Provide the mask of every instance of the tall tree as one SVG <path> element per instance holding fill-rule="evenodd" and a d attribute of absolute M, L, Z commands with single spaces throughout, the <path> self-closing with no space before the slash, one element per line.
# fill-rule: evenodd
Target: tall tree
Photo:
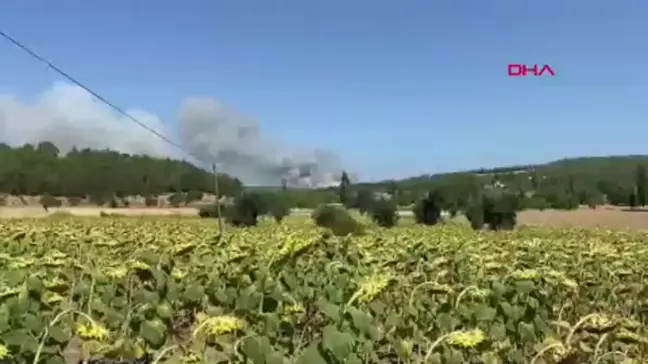
<path fill-rule="evenodd" d="M 647 185 L 646 169 L 644 165 L 638 165 L 636 171 L 635 180 L 636 186 L 636 201 L 637 205 L 642 207 L 646 205 L 648 198 L 647 193 L 648 193 L 647 189 Z"/>
<path fill-rule="evenodd" d="M 395 181 L 390 181 L 392 182 L 388 182 L 386 188 L 386 192 L 392 196 L 392 197 L 397 198 L 400 191 L 398 183 Z"/>
<path fill-rule="evenodd" d="M 361 189 L 363 190 L 359 190 L 354 203 L 354 207 L 358 209 L 362 214 L 369 212 L 371 208 L 374 201 L 374 195 L 371 190 L 365 189 Z"/>
<path fill-rule="evenodd" d="M 529 178 L 531 182 L 531 187 L 534 191 L 538 189 L 539 187 L 538 175 L 536 171 L 534 170 L 531 174 Z"/>
<path fill-rule="evenodd" d="M 338 193 L 339 194 L 340 202 L 341 203 L 346 206 L 349 204 L 350 196 L 350 187 L 351 183 L 347 173 L 346 171 L 343 171 L 341 176 Z"/>
<path fill-rule="evenodd" d="M 637 202 L 638 198 L 637 199 L 636 187 L 630 194 L 628 197 L 628 204 L 631 209 L 633 209 L 637 206 Z"/>
<path fill-rule="evenodd" d="M 576 192 L 575 181 L 573 176 L 569 176 L 568 179 L 568 183 L 567 190 L 570 196 L 576 195 L 575 194 Z"/>

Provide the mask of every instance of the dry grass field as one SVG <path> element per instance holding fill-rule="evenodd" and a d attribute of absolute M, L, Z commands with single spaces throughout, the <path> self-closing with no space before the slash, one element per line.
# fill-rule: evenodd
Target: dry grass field
<path fill-rule="evenodd" d="M 582 227 L 586 228 L 595 227 L 600 227 L 614 229 L 633 229 L 648 230 L 648 210 L 627 211 L 618 207 L 610 207 L 606 206 L 595 209 L 583 208 L 573 211 L 551 210 L 540 211 L 534 210 L 524 211 L 519 214 L 519 223 L 526 225 L 534 225 L 558 227 Z"/>
<path fill-rule="evenodd" d="M 25 207 L 0 207 L 0 218 L 35 218 L 56 215 L 91 216 L 100 216 L 102 212 L 105 214 L 109 214 L 121 216 L 197 216 L 197 209 L 193 208 L 113 208 L 91 207 L 69 207 L 51 208 L 46 212 L 42 207 L 30 206 Z"/>
<path fill-rule="evenodd" d="M 648 210 L 629 212 L 617 207 L 600 207 L 596 209 L 583 208 L 573 211 L 549 210 L 542 211 L 532 210 L 524 211 L 519 214 L 518 222 L 522 225 L 534 225 L 556 227 L 600 227 L 614 229 L 648 229 Z M 120 208 L 82 207 L 71 207 L 51 208 L 48 213 L 41 207 L 31 206 L 23 207 L 14 206 L 10 207 L 0 207 L 0 218 L 32 218 L 56 215 L 99 216 L 103 213 L 121 216 L 197 216 L 197 209 L 193 208 Z M 307 216 L 311 211 L 295 211 L 293 215 Z M 404 211 L 404 216 L 411 215 Z"/>

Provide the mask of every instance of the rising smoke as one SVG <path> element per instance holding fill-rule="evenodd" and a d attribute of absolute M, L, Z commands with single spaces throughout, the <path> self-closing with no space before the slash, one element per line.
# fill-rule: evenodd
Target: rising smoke
<path fill-rule="evenodd" d="M 293 150 L 261 133 L 256 123 L 214 100 L 206 98 L 189 98 L 182 104 L 174 130 L 155 116 L 142 110 L 126 110 L 132 115 L 150 127 L 175 140 L 201 164 L 208 167 L 215 160 L 221 171 L 240 178 L 245 184 L 266 185 L 278 185 L 284 177 L 289 185 L 307 187 L 333 185 L 340 176 L 340 161 L 333 153 L 317 150 Z M 0 96 L 0 141 L 13 145 L 51 141 L 64 153 L 73 147 L 82 148 L 88 147 L 101 149 L 108 148 L 126 153 L 145 154 L 161 157 L 185 158 L 180 151 L 98 101 L 85 91 L 75 86 L 58 84 L 32 101 L 26 102 L 10 96 Z"/>

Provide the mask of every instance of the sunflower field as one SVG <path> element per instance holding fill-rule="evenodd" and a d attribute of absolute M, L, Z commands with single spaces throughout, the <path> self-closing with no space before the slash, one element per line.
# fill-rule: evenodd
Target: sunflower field
<path fill-rule="evenodd" d="M 110 359 L 125 363 L 193 363 L 313 364 L 336 363 L 646 363 L 648 358 L 648 234 L 637 232 L 524 228 L 511 232 L 476 232 L 459 226 L 370 228 L 364 236 L 342 238 L 330 236 L 307 221 L 288 220 L 282 224 L 265 221 L 258 228 L 230 229 L 221 237 L 214 221 L 173 218 L 66 218 L 58 219 L 0 221 L 0 363 L 23 364 L 74 364 L 95 358 Z"/>

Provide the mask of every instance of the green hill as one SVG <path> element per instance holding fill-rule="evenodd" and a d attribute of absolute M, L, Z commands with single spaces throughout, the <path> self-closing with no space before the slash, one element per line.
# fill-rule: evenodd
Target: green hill
<path fill-rule="evenodd" d="M 542 164 L 521 165 L 479 169 L 419 176 L 398 180 L 388 180 L 377 182 L 357 183 L 352 187 L 356 190 L 366 189 L 377 192 L 387 192 L 397 197 L 400 204 L 408 204 L 431 189 L 459 190 L 455 194 L 470 193 L 478 186 L 499 184 L 522 194 L 535 194 L 552 202 L 571 198 L 581 203 L 599 202 L 605 197 L 610 204 L 626 204 L 636 185 L 636 172 L 639 165 L 648 168 L 648 155 L 624 155 L 622 156 L 602 156 L 567 158 Z M 577 204 L 573 200 L 570 204 Z"/>
<path fill-rule="evenodd" d="M 589 177 L 606 180 L 626 179 L 633 177 L 637 164 L 648 166 L 648 155 L 625 155 L 621 156 L 601 156 L 566 158 L 542 164 L 519 165 L 489 168 L 483 168 L 472 170 L 419 176 L 398 180 L 390 180 L 368 183 L 359 183 L 358 186 L 381 188 L 396 183 L 402 186 L 407 186 L 430 183 L 430 182 L 453 178 L 459 175 L 471 174 L 479 177 L 490 178 L 494 176 L 501 176 L 523 178 L 534 172 L 544 176 L 572 176 Z"/>

